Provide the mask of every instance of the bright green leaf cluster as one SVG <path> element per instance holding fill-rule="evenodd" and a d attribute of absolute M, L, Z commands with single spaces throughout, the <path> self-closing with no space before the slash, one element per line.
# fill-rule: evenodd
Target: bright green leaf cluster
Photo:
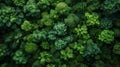
<path fill-rule="evenodd" d="M 90 13 L 86 12 L 85 15 L 86 19 L 87 17 L 86 25 L 90 26 L 91 25 L 99 25 L 100 24 L 99 19 L 99 15 L 96 13 Z"/>
<path fill-rule="evenodd" d="M 79 24 L 77 28 L 75 28 L 75 32 L 76 32 L 78 36 L 80 36 L 88 33 L 87 30 L 87 26 L 86 25 L 82 25 L 81 27 Z"/>
<path fill-rule="evenodd" d="M 73 58 L 73 50 L 68 47 L 64 50 L 62 50 L 60 51 L 61 55 L 61 59 L 62 57 L 65 61 L 66 60 L 69 58 Z"/>
<path fill-rule="evenodd" d="M 76 42 L 72 44 L 69 44 L 72 46 L 70 47 L 78 51 L 80 55 L 81 54 L 82 55 L 84 51 L 84 47 L 85 48 L 82 44 L 83 43 Z"/>
<path fill-rule="evenodd" d="M 114 40 L 114 32 L 109 30 L 103 30 L 100 34 L 98 38 L 100 40 L 106 43 L 110 43 L 111 42 Z"/>
<path fill-rule="evenodd" d="M 41 52 L 39 57 L 41 65 L 42 64 L 43 64 L 47 62 L 51 62 L 52 56 L 50 53 L 46 52 Z"/>
<path fill-rule="evenodd" d="M 22 29 L 26 31 L 30 31 L 32 29 L 32 25 L 29 21 L 25 20 L 21 26 L 21 30 Z"/>

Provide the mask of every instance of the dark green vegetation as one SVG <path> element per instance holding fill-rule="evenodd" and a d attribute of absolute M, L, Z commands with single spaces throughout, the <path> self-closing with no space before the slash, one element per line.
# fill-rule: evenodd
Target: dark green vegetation
<path fill-rule="evenodd" d="M 120 67 L 120 0 L 0 0 L 0 67 Z"/>

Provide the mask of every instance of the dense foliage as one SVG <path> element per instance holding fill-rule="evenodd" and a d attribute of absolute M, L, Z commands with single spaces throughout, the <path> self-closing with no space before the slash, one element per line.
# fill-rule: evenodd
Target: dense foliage
<path fill-rule="evenodd" d="M 0 0 L 0 67 L 120 67 L 120 0 Z"/>

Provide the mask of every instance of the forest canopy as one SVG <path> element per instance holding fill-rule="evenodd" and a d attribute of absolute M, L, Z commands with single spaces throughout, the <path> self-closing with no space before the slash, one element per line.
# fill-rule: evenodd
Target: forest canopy
<path fill-rule="evenodd" d="M 120 67 L 120 0 L 0 0 L 0 67 Z"/>

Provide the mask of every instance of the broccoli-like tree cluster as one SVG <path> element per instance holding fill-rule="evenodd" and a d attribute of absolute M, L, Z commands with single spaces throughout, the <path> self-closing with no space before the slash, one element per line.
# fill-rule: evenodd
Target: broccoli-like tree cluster
<path fill-rule="evenodd" d="M 119 15 L 120 9 L 120 0 L 0 0 L 0 67 L 120 67 L 120 13 Z"/>

